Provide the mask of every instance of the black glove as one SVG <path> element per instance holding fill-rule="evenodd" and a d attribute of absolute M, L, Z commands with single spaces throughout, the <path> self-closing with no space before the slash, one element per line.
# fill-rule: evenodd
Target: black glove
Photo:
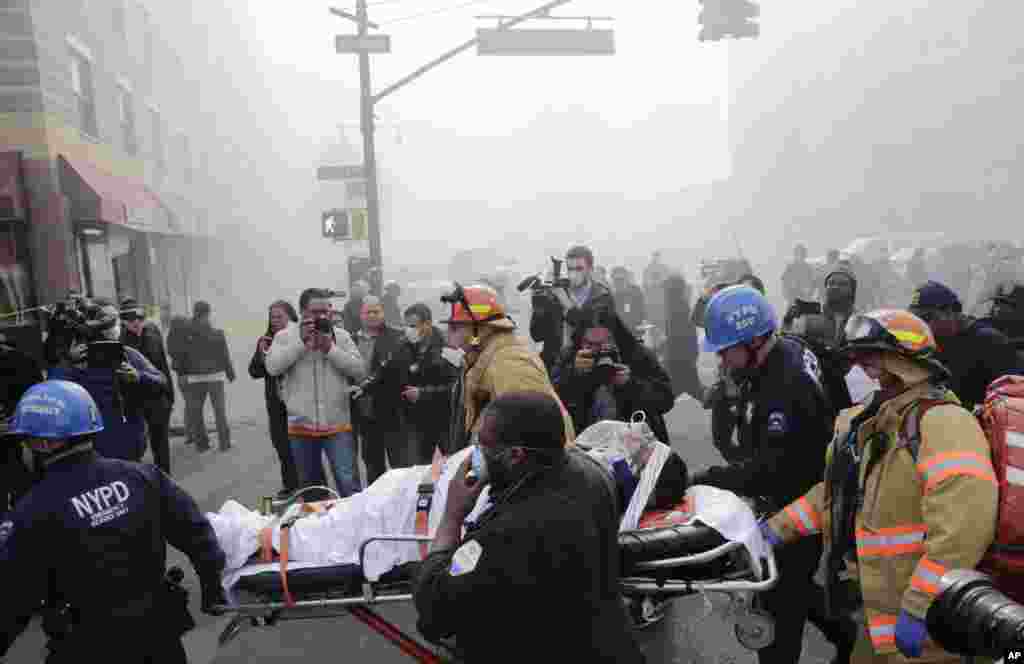
<path fill-rule="evenodd" d="M 215 607 L 228 605 L 228 599 L 219 578 L 216 577 L 211 579 L 206 579 L 201 581 L 201 610 L 204 614 L 214 616 L 219 616 L 224 614 L 224 610 L 215 608 Z"/>

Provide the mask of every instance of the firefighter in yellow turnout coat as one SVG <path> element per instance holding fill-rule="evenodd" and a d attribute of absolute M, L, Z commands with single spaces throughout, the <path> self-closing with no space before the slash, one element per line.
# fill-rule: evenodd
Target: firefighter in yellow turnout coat
<path fill-rule="evenodd" d="M 852 593 L 862 604 L 864 628 L 854 650 L 852 662 L 960 662 L 959 657 L 942 650 L 927 637 L 925 615 L 937 591 L 936 583 L 947 570 L 975 567 L 994 539 L 998 492 L 988 444 L 977 421 L 941 383 L 949 374 L 932 356 L 937 346 L 927 324 L 907 312 L 889 310 L 853 317 L 847 327 L 847 352 L 882 388 L 869 403 L 843 411 L 836 422 L 836 434 L 828 450 L 825 480 L 762 525 L 762 531 L 775 546 L 815 533 L 823 533 L 827 564 L 827 593 L 833 610 L 842 611 L 843 579 L 860 593 Z"/>

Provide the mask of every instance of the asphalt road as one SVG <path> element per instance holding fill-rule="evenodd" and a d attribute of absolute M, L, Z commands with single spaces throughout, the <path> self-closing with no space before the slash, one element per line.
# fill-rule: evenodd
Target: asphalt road
<path fill-rule="evenodd" d="M 375 664 L 397 664 L 410 661 L 398 649 L 353 618 L 282 623 L 273 628 L 248 629 L 222 649 L 217 647 L 217 638 L 229 619 L 208 617 L 199 612 L 199 591 L 191 568 L 183 555 L 172 549 L 169 553 L 170 563 L 184 567 L 198 627 L 184 637 L 192 664 L 231 664 L 294 661 L 332 661 L 340 658 Z M 274 494 L 280 485 L 277 463 L 266 430 L 262 385 L 243 374 L 228 390 L 229 414 L 233 424 L 233 449 L 226 453 L 212 452 L 200 456 L 180 438 L 172 439 L 172 471 L 178 481 L 194 496 L 204 511 L 216 511 L 230 497 L 254 508 L 260 496 Z M 730 624 L 722 616 L 720 599 L 712 597 L 717 610 L 708 616 L 703 598 L 691 597 L 675 600 L 665 621 L 637 635 L 651 663 L 746 664 L 756 662 L 756 656 L 738 645 Z M 673 444 L 694 471 L 721 461 L 711 444 L 707 414 L 695 402 L 683 399 L 667 417 Z M 35 622 L 8 653 L 8 664 L 41 662 L 45 657 L 44 637 Z M 802 664 L 827 664 L 834 652 L 813 627 L 808 626 Z M 391 605 L 379 612 L 408 633 L 415 634 L 415 613 L 410 605 Z M 706 365 L 701 372 L 706 381 L 710 378 Z M 180 403 L 174 419 L 180 421 Z"/>

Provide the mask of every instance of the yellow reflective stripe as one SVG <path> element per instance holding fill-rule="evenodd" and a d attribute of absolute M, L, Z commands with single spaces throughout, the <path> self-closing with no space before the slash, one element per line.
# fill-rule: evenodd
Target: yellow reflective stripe
<path fill-rule="evenodd" d="M 490 314 L 492 310 L 492 306 L 488 304 L 470 304 L 469 309 L 475 314 Z"/>
<path fill-rule="evenodd" d="M 890 330 L 891 334 L 898 340 L 902 342 L 908 342 L 914 344 L 918 344 L 923 343 L 926 339 L 925 335 L 908 330 Z"/>

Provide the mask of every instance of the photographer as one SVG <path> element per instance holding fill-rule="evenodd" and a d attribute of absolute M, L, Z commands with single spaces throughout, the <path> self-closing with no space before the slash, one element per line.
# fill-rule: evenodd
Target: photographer
<path fill-rule="evenodd" d="M 367 484 L 371 483 L 391 468 L 410 467 L 415 461 L 411 443 L 405 432 L 403 397 L 403 388 L 407 385 L 411 353 L 402 332 L 386 325 L 384 308 L 380 299 L 373 295 L 364 297 L 362 312 L 363 330 L 353 337 L 365 364 L 367 378 L 353 394 L 356 411 L 356 427 L 359 433 L 363 460 L 367 471 Z"/>
<path fill-rule="evenodd" d="M 820 361 L 825 387 L 835 412 L 848 408 L 865 395 L 852 395 L 846 378 L 848 367 L 837 356 L 838 349 L 845 341 L 843 330 L 849 318 L 853 315 L 857 289 L 857 281 L 853 271 L 843 266 L 838 266 L 824 279 L 824 304 L 797 298 L 789 308 L 783 320 L 783 332 L 798 336 L 808 344 Z"/>
<path fill-rule="evenodd" d="M 300 296 L 301 324 L 289 323 L 275 335 L 264 358 L 265 373 L 273 377 L 279 377 L 281 394 L 287 410 L 288 432 L 292 454 L 302 488 L 326 484 L 323 472 L 322 455 L 326 454 L 331 464 L 337 491 L 343 498 L 358 491 L 355 466 L 355 451 L 348 395 L 352 384 L 365 377 L 365 367 L 348 332 L 332 325 L 331 292 L 323 289 L 307 289 Z M 322 499 L 311 492 L 306 497 L 311 500 Z"/>
<path fill-rule="evenodd" d="M 553 274 L 549 284 L 538 284 L 534 286 L 533 310 L 530 327 L 531 337 L 536 341 L 544 343 L 542 358 L 550 371 L 562 350 L 567 346 L 581 324 L 594 309 L 601 308 L 615 310 L 614 298 L 608 286 L 594 279 L 594 257 L 592 251 L 585 246 L 577 245 L 568 250 L 564 261 L 567 279 L 562 280 L 559 275 L 561 262 L 553 259 Z"/>
<path fill-rule="evenodd" d="M 607 309 L 595 309 L 581 324 L 574 337 L 572 346 L 565 351 L 554 373 L 553 381 L 557 392 L 571 414 L 576 429 L 581 431 L 596 422 L 603 420 L 629 421 L 634 412 L 643 411 L 655 436 L 664 443 L 670 443 L 663 415 L 674 406 L 674 396 L 670 378 L 649 349 L 645 348 L 627 328 L 617 314 Z"/>
<path fill-rule="evenodd" d="M 83 302 L 75 315 L 85 322 L 73 324 L 75 335 L 67 352 L 60 351 L 66 358 L 61 365 L 50 369 L 47 378 L 68 380 L 82 385 L 94 399 L 106 424 L 102 432 L 96 435 L 95 450 L 104 457 L 133 461 L 140 461 L 145 452 L 145 427 L 143 405 L 145 401 L 161 395 L 166 388 L 167 378 L 139 351 L 120 343 L 121 328 L 118 308 L 110 300 L 96 299 L 90 302 Z"/>

